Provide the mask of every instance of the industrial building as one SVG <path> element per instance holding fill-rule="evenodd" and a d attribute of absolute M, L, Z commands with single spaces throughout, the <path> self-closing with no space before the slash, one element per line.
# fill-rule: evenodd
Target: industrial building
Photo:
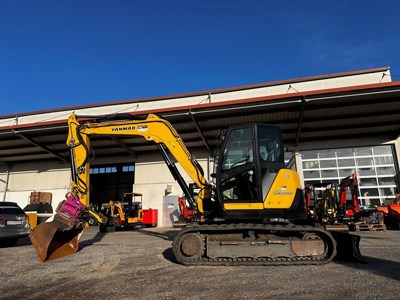
<path fill-rule="evenodd" d="M 202 165 L 208 179 L 213 171 L 212 154 L 218 144 L 217 138 L 222 130 L 231 125 L 257 122 L 280 125 L 282 131 L 288 166 L 297 170 L 301 176 L 303 183 L 328 182 L 337 183 L 342 178 L 357 172 L 362 205 L 378 205 L 387 200 L 393 200 L 399 191 L 400 131 L 400 82 L 392 81 L 389 67 L 378 68 L 279 81 L 154 98 L 128 100 L 22 113 L 17 115 L 0 116 L 0 201 L 13 201 L 25 208 L 32 192 L 49 192 L 52 196 L 52 207 L 56 207 L 68 190 L 71 176 L 69 150 L 65 143 L 68 133 L 67 118 L 73 111 L 78 115 L 99 115 L 125 113 L 140 115 L 153 113 L 169 121 L 179 134 L 185 144 Z M 135 137 L 98 136 L 92 139 L 93 156 L 91 163 L 91 202 L 98 206 L 111 200 L 120 200 L 123 193 L 135 191 L 143 194 L 143 207 L 158 209 L 158 226 L 169 226 L 172 220 L 171 215 L 177 207 L 174 199 L 183 194 L 154 145 Z M 182 175 L 189 181 L 183 170 Z"/>

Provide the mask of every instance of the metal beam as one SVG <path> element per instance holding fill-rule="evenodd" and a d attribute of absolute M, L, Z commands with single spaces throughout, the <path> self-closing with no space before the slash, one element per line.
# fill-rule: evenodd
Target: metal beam
<path fill-rule="evenodd" d="M 65 157 L 52 150 L 46 146 L 38 142 L 33 139 L 28 137 L 17 131 L 13 130 L 12 129 L 12 133 L 21 138 L 29 142 L 34 145 L 51 154 L 63 161 L 69 163 L 69 160 Z"/>
<path fill-rule="evenodd" d="M 114 136 L 111 136 L 111 139 L 116 142 L 119 146 L 128 152 L 133 158 L 137 158 L 136 152 L 131 149 L 129 149 L 131 148 L 122 141 L 118 138 Z"/>
<path fill-rule="evenodd" d="M 12 168 L 12 164 L 8 162 L 0 161 L 0 166 L 4 167 L 5 169 L 10 170 Z"/>
<path fill-rule="evenodd" d="M 197 121 L 191 111 L 192 110 L 189 110 L 189 114 L 198 132 L 199 133 L 202 140 L 206 147 L 209 152 L 210 154 L 211 152 L 210 146 L 209 146 L 205 137 Z"/>
<path fill-rule="evenodd" d="M 295 146 L 297 147 L 298 145 L 301 132 L 301 129 L 303 122 L 305 107 L 305 102 L 306 104 L 305 97 L 303 97 L 301 103 L 299 117 L 298 122 L 296 135 L 296 139 Z"/>

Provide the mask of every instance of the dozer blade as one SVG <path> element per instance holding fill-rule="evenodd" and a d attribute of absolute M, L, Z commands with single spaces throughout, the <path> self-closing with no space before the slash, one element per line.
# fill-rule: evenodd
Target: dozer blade
<path fill-rule="evenodd" d="M 367 262 L 360 252 L 359 245 L 361 237 L 358 235 L 354 235 L 349 233 L 345 233 L 336 231 L 330 231 L 332 235 L 336 241 L 337 245 L 337 253 L 336 258 L 340 260 L 352 261 L 361 263 L 366 264 Z"/>
<path fill-rule="evenodd" d="M 30 238 L 39 258 L 42 262 L 57 259 L 75 253 L 79 247 L 79 239 L 82 233 L 83 229 L 74 227 L 72 229 L 64 224 L 59 222 L 55 219 L 54 221 L 41 223 L 32 230 L 31 233 Z"/>

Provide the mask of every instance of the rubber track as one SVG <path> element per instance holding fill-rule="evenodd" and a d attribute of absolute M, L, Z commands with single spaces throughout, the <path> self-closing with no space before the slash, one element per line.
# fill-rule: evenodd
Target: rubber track
<path fill-rule="evenodd" d="M 231 266 L 248 265 L 254 266 L 258 265 L 262 266 L 271 265 L 321 265 L 331 262 L 336 255 L 336 242 L 331 233 L 325 230 L 311 226 L 293 225 L 278 225 L 256 224 L 223 224 L 219 225 L 215 224 L 198 224 L 194 225 L 192 224 L 183 228 L 174 239 L 172 247 L 176 260 L 185 265 Z M 239 230 L 250 230 L 273 231 L 288 231 L 295 232 L 318 233 L 323 234 L 328 240 L 326 240 L 327 244 L 332 249 L 328 249 L 326 256 L 319 258 L 312 257 L 274 258 L 210 258 L 206 257 L 194 258 L 190 258 L 182 254 L 180 250 L 180 238 L 187 233 L 195 233 L 206 234 L 210 231 L 214 233 L 219 231 L 228 234 L 231 232 Z"/>

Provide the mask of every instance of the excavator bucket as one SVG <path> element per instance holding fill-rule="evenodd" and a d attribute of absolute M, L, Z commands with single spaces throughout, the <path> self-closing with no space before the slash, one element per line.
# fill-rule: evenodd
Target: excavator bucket
<path fill-rule="evenodd" d="M 79 247 L 79 239 L 83 231 L 83 228 L 74 228 L 70 229 L 63 224 L 55 220 L 55 221 L 40 224 L 32 230 L 30 238 L 39 258 L 42 262 L 57 259 L 75 253 Z"/>
<path fill-rule="evenodd" d="M 56 214 L 53 221 L 42 223 L 35 227 L 31 232 L 30 238 L 39 258 L 42 262 L 57 259 L 77 252 L 79 245 L 79 240 L 82 234 L 85 223 L 82 219 L 86 211 L 85 207 L 76 196 L 72 194 L 68 194 L 66 200 L 62 201 L 56 211 Z"/>
<path fill-rule="evenodd" d="M 332 235 L 336 241 L 337 245 L 337 252 L 336 259 L 357 262 L 365 264 L 367 262 L 360 252 L 359 245 L 361 236 L 343 232 L 335 231 L 330 231 Z"/>

